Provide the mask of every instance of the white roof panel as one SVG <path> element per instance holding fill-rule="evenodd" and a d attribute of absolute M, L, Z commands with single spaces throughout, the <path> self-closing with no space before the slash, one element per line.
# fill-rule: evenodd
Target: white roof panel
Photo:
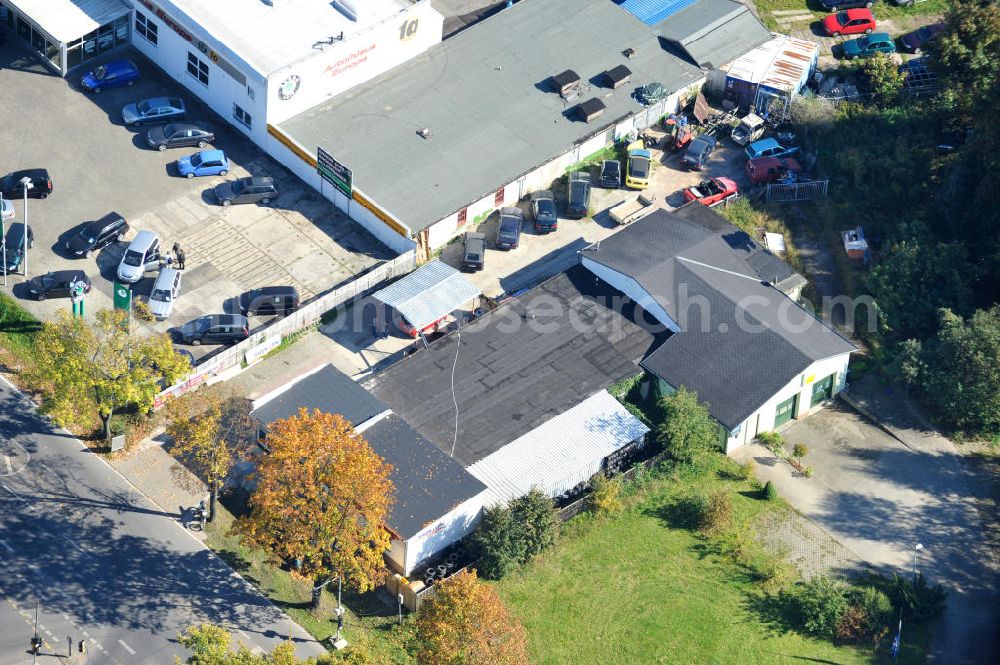
<path fill-rule="evenodd" d="M 485 506 L 504 503 L 525 494 L 535 487 L 550 496 L 557 496 L 578 484 L 586 481 L 599 470 L 603 459 L 632 441 L 642 438 L 650 430 L 608 392 L 602 390 L 574 407 L 551 419 L 483 459 L 467 468 L 469 472 L 489 487 Z"/>
<path fill-rule="evenodd" d="M 36 22 L 43 30 L 60 42 L 71 42 L 128 13 L 130 9 L 120 0 L 6 0 L 6 4 L 13 6 Z"/>
<path fill-rule="evenodd" d="M 385 288 L 373 294 L 373 298 L 395 309 L 416 329 L 420 330 L 454 311 L 481 294 L 480 289 L 467 280 L 458 270 L 435 259 Z"/>

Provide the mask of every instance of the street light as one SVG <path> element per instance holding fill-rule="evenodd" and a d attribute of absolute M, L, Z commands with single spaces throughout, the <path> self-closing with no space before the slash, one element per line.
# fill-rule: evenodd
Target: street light
<path fill-rule="evenodd" d="M 22 245 L 24 264 L 24 276 L 27 277 L 28 271 L 28 211 L 27 207 L 28 189 L 32 186 L 32 182 L 30 178 L 26 176 L 19 180 L 23 187 L 24 199 L 23 197 L 24 217 L 24 234 L 22 234 Z"/>
<path fill-rule="evenodd" d="M 912 575 L 913 581 L 915 584 L 917 575 L 917 570 L 916 566 L 918 553 L 923 550 L 924 546 L 920 543 L 917 543 L 914 549 L 913 556 L 913 564 Z"/>
<path fill-rule="evenodd" d="M 7 285 L 7 263 L 6 250 L 4 222 L 2 213 L 4 200 L 3 199 L 2 194 L 0 194 L 0 241 L 2 241 L 3 285 L 5 289 Z M 11 202 L 11 209 L 13 214 L 13 205 Z"/>

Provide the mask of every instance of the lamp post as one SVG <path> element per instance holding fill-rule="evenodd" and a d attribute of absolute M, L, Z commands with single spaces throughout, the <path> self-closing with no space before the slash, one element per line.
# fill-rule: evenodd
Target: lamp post
<path fill-rule="evenodd" d="M 2 212 L 4 199 L 0 193 L 0 241 L 2 241 L 2 255 L 3 267 L 3 285 L 5 289 L 7 286 L 7 264 L 4 221 Z M 11 209 L 13 213 L 13 203 L 11 203 Z"/>
<path fill-rule="evenodd" d="M 914 549 L 913 555 L 913 559 L 912 578 L 914 584 L 916 582 L 917 572 L 917 555 L 924 547 L 921 543 L 917 543 Z"/>
<path fill-rule="evenodd" d="M 23 197 L 24 217 L 24 224 L 25 228 L 22 237 L 22 244 L 24 264 L 24 276 L 27 277 L 28 271 L 28 236 L 29 232 L 28 228 L 28 210 L 27 206 L 28 190 L 32 185 L 32 180 L 26 176 L 19 180 L 23 187 L 24 199 Z"/>

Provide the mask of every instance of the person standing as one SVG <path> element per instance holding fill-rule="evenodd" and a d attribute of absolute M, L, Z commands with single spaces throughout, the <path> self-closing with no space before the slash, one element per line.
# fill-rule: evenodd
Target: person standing
<path fill-rule="evenodd" d="M 184 252 L 182 248 L 175 242 L 175 252 L 177 263 L 178 269 L 183 270 L 185 269 L 185 261 L 186 257 Z"/>

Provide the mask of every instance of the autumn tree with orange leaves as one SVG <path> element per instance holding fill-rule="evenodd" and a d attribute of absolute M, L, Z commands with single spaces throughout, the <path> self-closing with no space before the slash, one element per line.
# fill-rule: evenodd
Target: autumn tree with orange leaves
<path fill-rule="evenodd" d="M 526 634 L 523 626 L 511 616 L 492 586 L 478 580 L 476 572 L 463 572 L 438 585 L 436 597 L 421 605 L 416 624 L 420 647 L 418 661 L 423 665 L 525 665 L 529 663 L 525 645 Z"/>
<path fill-rule="evenodd" d="M 346 586 L 364 592 L 374 588 L 384 567 L 382 555 L 390 547 L 390 537 L 385 522 L 393 500 L 394 488 L 390 478 L 391 466 L 384 462 L 342 416 L 300 409 L 299 415 L 273 422 L 269 427 L 266 443 L 270 452 L 261 458 L 254 475 L 256 485 L 249 500 L 250 514 L 236 521 L 233 528 L 245 545 L 261 549 L 278 562 L 295 561 L 299 573 L 312 580 L 315 586 L 339 577 Z M 314 591 L 313 604 L 318 606 L 319 594 Z"/>

